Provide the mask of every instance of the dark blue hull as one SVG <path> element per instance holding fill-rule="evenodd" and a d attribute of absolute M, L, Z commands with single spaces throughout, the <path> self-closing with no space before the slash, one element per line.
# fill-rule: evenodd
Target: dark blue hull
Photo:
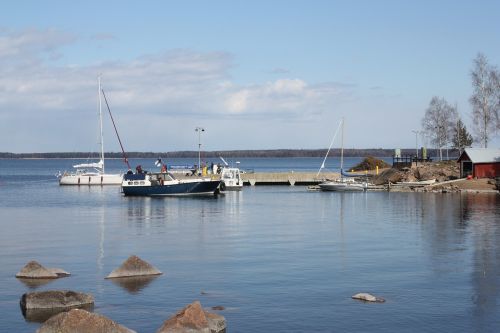
<path fill-rule="evenodd" d="M 219 193 L 219 187 L 220 181 L 205 181 L 184 183 L 169 185 L 141 186 L 122 186 L 122 190 L 125 196 L 171 196 L 194 195 L 215 195 Z"/>

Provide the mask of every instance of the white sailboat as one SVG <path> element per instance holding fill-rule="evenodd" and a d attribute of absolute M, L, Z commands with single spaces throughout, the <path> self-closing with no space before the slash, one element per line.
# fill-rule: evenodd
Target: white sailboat
<path fill-rule="evenodd" d="M 366 191 L 368 184 L 365 182 L 359 182 L 347 177 L 351 176 L 343 172 L 343 147 L 344 125 L 344 121 L 343 117 L 339 125 L 342 129 L 341 151 L 340 174 L 340 179 L 326 181 L 319 184 L 319 188 L 324 191 L 333 191 L 350 192 L 354 191 L 357 192 L 362 191 Z M 332 141 L 318 173 L 318 176 L 322 168 L 324 168 L 325 161 L 327 157 L 337 133 L 336 132 Z"/>
<path fill-rule="evenodd" d="M 122 185 L 123 174 L 109 174 L 105 173 L 105 164 L 103 138 L 102 104 L 101 93 L 101 86 L 100 75 L 98 79 L 99 122 L 100 126 L 100 160 L 95 163 L 87 163 L 74 165 L 73 168 L 76 170 L 72 172 L 65 172 L 59 177 L 59 185 Z"/>

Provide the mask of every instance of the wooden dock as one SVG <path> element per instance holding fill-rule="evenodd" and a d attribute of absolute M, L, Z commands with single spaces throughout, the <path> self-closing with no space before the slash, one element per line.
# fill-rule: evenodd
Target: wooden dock
<path fill-rule="evenodd" d="M 339 173 L 322 173 L 317 177 L 317 172 L 273 172 L 251 173 L 245 173 L 241 175 L 245 185 L 255 186 L 256 185 L 289 185 L 293 186 L 296 185 L 316 185 L 327 179 L 336 179 L 340 177 Z"/>

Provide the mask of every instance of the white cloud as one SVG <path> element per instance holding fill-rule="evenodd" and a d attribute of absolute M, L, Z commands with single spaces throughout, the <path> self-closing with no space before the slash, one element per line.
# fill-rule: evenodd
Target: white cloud
<path fill-rule="evenodd" d="M 249 94 L 250 96 L 250 91 L 245 89 L 246 90 L 241 90 L 231 94 L 227 97 L 225 105 L 227 110 L 232 113 L 243 113 L 247 109 Z"/>
<path fill-rule="evenodd" d="M 54 29 L 40 30 L 32 29 L 16 32 L 10 32 L 7 30 L 0 31 L 0 61 L 3 63 L 7 62 L 19 64 L 28 61 L 32 61 L 45 55 L 52 57 L 56 54 L 56 50 L 60 48 L 63 45 L 74 42 L 76 38 L 70 34 L 60 32 Z"/>
<path fill-rule="evenodd" d="M 131 61 L 109 61 L 89 66 L 80 65 L 64 66 L 50 61 L 64 46 L 77 41 L 76 37 L 52 29 L 44 30 L 27 30 L 19 32 L 0 31 L 0 110 L 2 121 L 0 132 L 7 136 L 11 133 L 24 138 L 32 147 L 21 141 L 17 150 L 34 151 L 43 149 L 36 145 L 42 144 L 36 136 L 43 135 L 48 151 L 69 150 L 60 139 L 64 132 L 68 136 L 82 135 L 88 128 L 93 126 L 97 97 L 96 76 L 101 73 L 104 89 L 111 107 L 118 114 L 119 122 L 135 142 L 141 142 L 141 137 L 131 124 L 137 124 L 137 117 L 142 116 L 146 125 L 149 119 L 169 125 L 174 118 L 190 126 L 201 118 L 213 120 L 219 117 L 250 117 L 256 120 L 263 116 L 294 121 L 300 121 L 330 110 L 332 101 L 339 101 L 349 97 L 352 87 L 334 83 L 310 84 L 299 78 L 282 78 L 261 84 L 244 85 L 233 83 L 230 74 L 233 64 L 232 55 L 222 52 L 199 52 L 191 50 L 173 50 L 160 54 L 146 55 Z M 16 151 L 16 147 L 0 146 L 0 151 Z M 142 149 L 149 149 L 146 142 L 142 142 Z M 18 128 L 6 124 L 24 124 Z M 59 127 L 57 132 L 49 130 L 55 126 Z"/>

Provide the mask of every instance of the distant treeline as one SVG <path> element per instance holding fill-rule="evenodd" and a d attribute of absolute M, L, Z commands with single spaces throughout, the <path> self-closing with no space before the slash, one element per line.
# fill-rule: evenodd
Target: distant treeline
<path fill-rule="evenodd" d="M 238 150 L 216 151 L 204 151 L 201 153 L 203 158 L 216 158 L 220 156 L 228 158 L 241 158 L 246 157 L 255 158 L 278 157 L 324 157 L 328 149 L 274 149 L 272 150 Z M 28 158 L 98 158 L 100 153 L 94 152 L 63 152 L 41 153 L 18 153 L 0 152 L 0 158 L 9 158 L 13 159 Z M 127 152 L 127 158 L 156 158 L 160 157 L 179 158 L 198 158 L 198 151 L 177 151 L 173 152 Z M 344 149 L 344 157 L 365 157 L 369 156 L 380 157 L 390 157 L 394 155 L 394 149 Z M 116 152 L 109 152 L 105 154 L 106 158 L 122 158 L 122 153 Z M 415 149 L 401 149 L 402 155 L 415 155 Z M 427 149 L 427 155 L 432 157 L 440 154 L 436 149 Z M 340 149 L 332 149 L 328 156 L 340 156 Z M 451 157 L 459 156 L 457 150 L 449 150 L 447 154 Z M 443 149 L 443 157 L 446 157 L 445 152 Z"/>

